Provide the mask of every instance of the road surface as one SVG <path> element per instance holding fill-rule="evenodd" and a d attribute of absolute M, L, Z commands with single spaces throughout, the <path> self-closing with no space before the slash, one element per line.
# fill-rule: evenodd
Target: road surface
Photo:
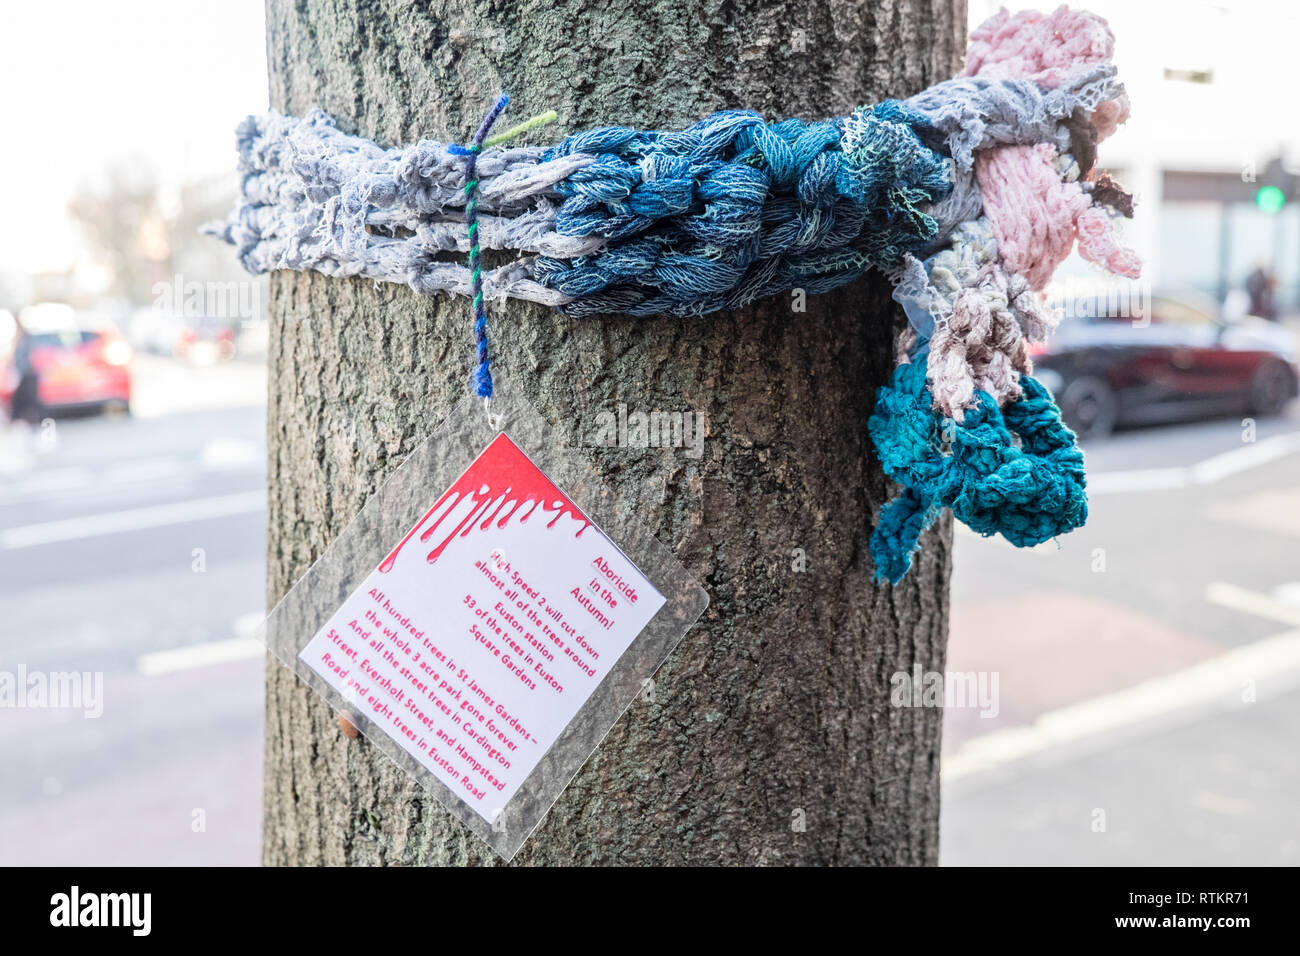
<path fill-rule="evenodd" d="M 255 864 L 259 861 L 263 653 L 246 635 L 258 623 L 264 603 L 265 445 L 264 378 L 232 364 L 228 371 L 195 370 L 200 385 L 185 391 L 181 411 L 169 414 L 167 398 L 181 370 L 153 360 L 138 385 L 146 412 L 138 417 L 60 419 L 43 439 L 0 429 L 0 672 L 102 674 L 102 716 L 86 718 L 82 708 L 1 710 L 0 864 Z"/>
<path fill-rule="evenodd" d="M 1300 839 L 1294 810 L 1300 782 L 1292 755 L 1300 726 L 1300 420 L 1295 408 L 1246 432 L 1239 419 L 1128 432 L 1088 447 L 1093 512 L 1086 529 L 1027 552 L 958 532 L 948 673 L 997 679 L 996 694 L 945 710 L 941 860 L 945 863 L 1300 863 Z M 50 433 L 0 435 L 0 672 L 89 672 L 103 676 L 102 716 L 87 719 L 75 707 L 0 710 L 0 864 L 256 864 L 259 859 L 264 656 L 248 637 L 264 604 L 264 372 L 241 364 L 199 370 L 145 358 L 135 417 L 59 420 Z"/>
<path fill-rule="evenodd" d="M 1091 508 L 1087 526 L 1055 542 L 1024 551 L 965 532 L 956 537 L 948 672 L 998 678 L 997 709 L 959 702 L 945 711 L 941 861 L 945 864 L 1300 864 L 1300 825 L 1294 811 L 1300 792 L 1300 771 L 1292 755 L 1300 727 L 1300 427 L 1294 403 L 1287 416 L 1250 425 L 1238 418 L 1125 432 L 1087 447 Z"/>

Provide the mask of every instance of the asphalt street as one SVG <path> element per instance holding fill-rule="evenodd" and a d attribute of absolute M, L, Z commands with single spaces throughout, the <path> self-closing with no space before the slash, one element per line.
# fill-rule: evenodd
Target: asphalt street
<path fill-rule="evenodd" d="M 137 390 L 147 411 L 140 416 L 58 419 L 52 433 L 0 432 L 0 671 L 39 673 L 102 672 L 102 715 L 93 718 L 74 708 L 10 709 L 0 721 L 0 864 L 253 864 L 259 859 L 263 654 L 247 635 L 259 622 L 264 601 L 264 385 L 246 368 L 189 371 L 185 410 L 167 414 L 168 380 L 180 370 L 154 360 L 137 373 Z"/>
<path fill-rule="evenodd" d="M 950 702 L 945 714 L 941 861 L 948 865 L 1030 863 L 1300 863 L 1300 832 L 1294 812 L 1300 781 L 1292 756 L 1300 715 L 1300 408 L 1281 418 L 1244 425 L 1239 418 L 1131 431 L 1088 445 L 1092 515 L 1086 529 L 1028 551 L 958 532 L 948 673 L 995 681 L 991 698 Z M 46 432 L 0 432 L 0 672 L 104 674 L 98 718 L 73 707 L 8 709 L 0 723 L 0 864 L 254 864 L 259 860 L 264 657 L 250 635 L 264 605 L 265 372 L 243 363 L 198 370 L 147 357 L 138 363 L 136 416 L 60 419 Z"/>
<path fill-rule="evenodd" d="M 962 532 L 956 538 L 948 673 L 997 675 L 997 709 L 959 701 L 945 711 L 941 861 L 945 864 L 1300 864 L 1300 825 L 1294 811 L 1300 787 L 1293 746 L 1300 731 L 1300 416 L 1294 402 L 1285 417 L 1253 423 L 1236 418 L 1129 431 L 1085 446 L 1090 478 L 1090 517 L 1085 529 L 1027 551 Z"/>

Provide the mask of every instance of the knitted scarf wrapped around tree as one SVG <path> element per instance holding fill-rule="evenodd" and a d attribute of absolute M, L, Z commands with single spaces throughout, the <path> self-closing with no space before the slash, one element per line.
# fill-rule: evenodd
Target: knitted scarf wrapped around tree
<path fill-rule="evenodd" d="M 1102 19 L 1063 7 L 1051 14 L 1001 12 L 973 33 L 966 74 L 903 100 L 864 106 L 846 118 L 770 122 L 749 110 L 720 111 L 677 133 L 608 127 L 572 135 L 553 148 L 495 148 L 485 125 L 469 148 L 427 141 L 390 149 L 343 133 L 319 110 L 300 119 L 274 114 L 246 119 L 237 132 L 243 197 L 228 219 L 205 228 L 236 247 L 241 263 L 253 273 L 289 268 L 403 283 L 420 293 L 474 296 L 479 395 L 490 395 L 483 299 L 516 298 L 544 303 L 576 317 L 610 313 L 691 316 L 737 307 L 796 288 L 816 294 L 849 282 L 874 266 L 889 275 L 908 318 L 893 386 L 883 389 L 869 428 L 887 472 L 908 490 L 883 512 L 871 546 L 880 577 L 901 579 L 920 534 L 943 506 L 984 534 L 1002 533 L 1016 544 L 1033 544 L 1079 525 L 1086 514 L 1081 458 L 1047 393 L 1029 377 L 1028 343 L 1042 340 L 1055 325 L 1039 298 L 1054 269 L 1072 249 L 1114 273 L 1136 275 L 1139 263 L 1113 237 L 1112 216 L 1131 213 L 1132 200 L 1095 166 L 1097 144 L 1128 116 L 1127 99 L 1110 63 L 1114 39 Z M 477 263 L 481 248 L 514 252 L 507 264 L 483 271 Z M 473 268 L 447 259 L 465 252 Z"/>

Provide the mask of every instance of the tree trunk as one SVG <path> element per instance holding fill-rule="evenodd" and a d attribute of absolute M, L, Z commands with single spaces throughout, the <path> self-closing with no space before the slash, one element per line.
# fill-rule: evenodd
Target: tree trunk
<path fill-rule="evenodd" d="M 695 460 L 670 450 L 584 447 L 581 452 L 708 590 L 712 604 L 657 674 L 654 701 L 634 703 L 515 858 L 520 863 L 934 864 L 938 855 L 940 710 L 890 706 L 890 676 L 898 671 L 943 670 L 951 525 L 940 522 L 902 586 L 876 585 L 867 546 L 874 519 L 890 493 L 865 431 L 875 392 L 891 373 L 899 317 L 883 280 L 874 276 L 796 308 L 790 295 L 700 319 L 571 319 L 529 304 L 492 305 L 489 332 L 495 366 L 510 376 L 569 446 L 592 440 L 598 413 L 618 408 L 695 411 L 708 417 L 704 456 Z M 268 0 L 268 46 L 273 106 L 296 115 L 321 106 L 347 130 L 393 145 L 425 137 L 465 142 L 499 89 L 513 94 L 509 123 L 553 107 L 562 120 L 523 141 L 542 142 L 600 124 L 679 129 L 720 108 L 750 107 L 774 118 L 846 115 L 855 105 L 908 94 L 953 74 L 964 50 L 965 8 L 961 0 L 637 0 L 612 5 L 595 0 L 451 0 L 431 6 L 404 0 Z M 271 282 L 269 599 L 282 597 L 399 463 L 466 393 L 473 352 L 468 302 L 419 297 L 405 287 L 278 272 Z M 268 669 L 264 859 L 267 864 L 451 864 L 491 862 L 497 858 L 374 748 L 340 734 L 330 709 L 274 660 Z"/>

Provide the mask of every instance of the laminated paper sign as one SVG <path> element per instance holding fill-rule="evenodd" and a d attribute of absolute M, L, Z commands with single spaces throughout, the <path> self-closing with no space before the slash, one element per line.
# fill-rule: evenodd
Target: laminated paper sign
<path fill-rule="evenodd" d="M 299 656 L 491 824 L 616 661 L 664 603 L 662 595 L 504 433 L 498 436 L 348 599 Z"/>
<path fill-rule="evenodd" d="M 488 431 L 481 409 L 457 432 L 432 438 L 379 493 L 341 540 L 341 555 L 327 555 L 270 617 L 267 642 L 318 690 L 503 856 L 511 857 L 659 663 L 707 604 L 704 594 L 654 538 L 625 519 L 617 519 L 628 554 L 528 456 L 521 442 L 559 462 L 538 418 L 517 401 L 506 431 Z M 569 456 L 561 469 L 599 504 L 609 493 Z M 454 480 L 429 488 L 483 438 L 482 449 Z M 346 572 L 346 557 L 383 554 L 368 568 Z M 388 534 L 384 552 L 375 551 L 376 537 Z M 410 520 L 412 500 L 423 500 Z"/>

